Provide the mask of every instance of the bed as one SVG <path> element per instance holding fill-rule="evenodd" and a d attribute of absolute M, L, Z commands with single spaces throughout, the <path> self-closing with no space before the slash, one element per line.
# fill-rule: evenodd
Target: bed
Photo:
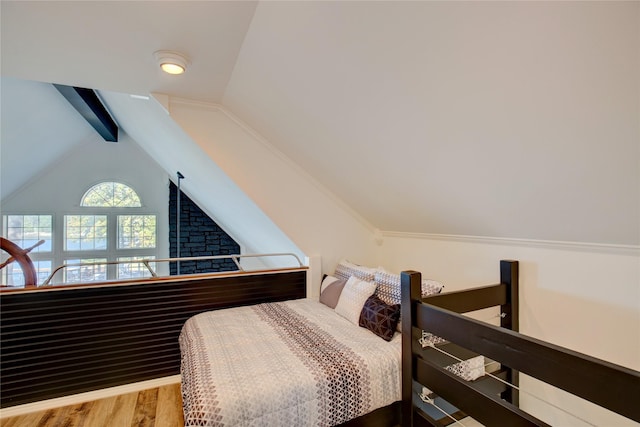
<path fill-rule="evenodd" d="M 183 408 L 186 426 L 250 425 L 269 426 L 297 425 L 343 426 L 390 426 L 400 423 L 401 396 L 401 336 L 399 332 L 400 308 L 400 275 L 341 261 L 333 274 L 323 277 L 320 300 L 302 299 L 206 312 L 193 317 L 186 322 L 180 335 Z M 425 293 L 440 292 L 441 285 L 425 280 Z"/>
<path fill-rule="evenodd" d="M 275 426 L 338 425 L 399 400 L 401 396 L 401 337 L 397 336 L 388 342 L 336 315 L 332 309 L 313 300 L 302 299 L 278 303 L 270 303 L 203 313 L 192 318 L 185 324 L 180 340 L 183 351 L 182 369 L 183 405 L 186 425 L 250 425 Z"/>

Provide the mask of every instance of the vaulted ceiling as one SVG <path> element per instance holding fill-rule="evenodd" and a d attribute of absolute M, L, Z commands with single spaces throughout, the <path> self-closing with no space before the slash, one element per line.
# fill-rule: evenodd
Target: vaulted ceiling
<path fill-rule="evenodd" d="M 247 1 L 65 2 L 2 1 L 2 110 L 5 115 L 14 90 L 6 77 L 95 88 L 104 91 L 144 95 L 154 92 L 220 104 L 234 113 L 374 226 L 382 231 L 483 236 L 640 245 L 640 2 L 251 2 Z M 161 74 L 152 55 L 158 48 L 183 52 L 192 60 L 188 72 L 177 78 Z"/>

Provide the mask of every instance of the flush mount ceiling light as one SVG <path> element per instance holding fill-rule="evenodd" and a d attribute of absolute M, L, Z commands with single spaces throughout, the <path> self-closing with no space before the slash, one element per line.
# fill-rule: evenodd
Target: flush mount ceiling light
<path fill-rule="evenodd" d="M 154 56 L 160 67 L 163 71 L 169 74 L 181 74 L 185 72 L 187 67 L 189 63 L 188 59 L 183 55 L 174 51 L 160 50 L 155 52 L 154 51 Z"/>

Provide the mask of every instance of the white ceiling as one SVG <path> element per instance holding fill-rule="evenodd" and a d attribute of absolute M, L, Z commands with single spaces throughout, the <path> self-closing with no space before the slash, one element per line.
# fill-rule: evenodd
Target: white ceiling
<path fill-rule="evenodd" d="M 91 87 L 108 91 L 141 94 L 156 92 L 223 104 L 380 230 L 640 245 L 640 2 L 226 2 L 214 1 L 192 2 L 20 2 L 2 1 L 2 76 Z M 184 51 L 193 61 L 187 73 L 175 80 L 160 74 L 151 54 L 160 48 Z"/>
<path fill-rule="evenodd" d="M 219 102 L 226 87 L 257 3 L 253 1 L 3 1 L 1 6 L 2 16 L 2 75 L 125 93 L 146 95 L 152 92 L 157 92 L 205 101 Z M 160 72 L 153 55 L 156 50 L 173 50 L 185 54 L 191 61 L 188 75 L 175 78 Z"/>

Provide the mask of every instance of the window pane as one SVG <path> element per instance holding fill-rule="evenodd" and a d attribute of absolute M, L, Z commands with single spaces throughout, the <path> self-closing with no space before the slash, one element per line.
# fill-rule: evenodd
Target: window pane
<path fill-rule="evenodd" d="M 14 262 L 2 269 L 2 275 L 1 279 L 3 284 L 14 287 L 24 287 L 24 277 L 23 272 L 18 263 Z M 37 283 L 38 285 L 42 284 L 51 273 L 52 267 L 52 260 L 32 260 L 33 263 L 36 270 L 37 278 Z"/>
<path fill-rule="evenodd" d="M 94 207 L 141 207 L 140 199 L 136 192 L 130 187 L 124 184 L 115 182 L 103 182 L 92 187 L 86 192 L 81 201 L 81 206 Z"/>
<path fill-rule="evenodd" d="M 64 283 L 82 283 L 98 281 L 107 281 L 107 265 L 105 264 L 92 265 L 92 263 L 103 263 L 107 261 L 106 258 L 94 258 L 92 259 L 75 259 L 67 260 L 64 264 L 89 264 L 87 265 L 71 266 L 64 269 Z"/>
<path fill-rule="evenodd" d="M 51 252 L 52 248 L 52 215 L 5 215 L 6 233 L 6 238 L 24 249 L 34 246 L 40 241 L 44 240 L 43 244 L 31 250 L 31 252 Z"/>
<path fill-rule="evenodd" d="M 35 265 L 38 279 L 38 284 L 41 284 L 48 278 L 52 271 L 52 260 L 36 260 L 38 261 L 33 261 L 34 265 Z"/>
<path fill-rule="evenodd" d="M 151 277 L 151 274 L 148 268 L 141 262 L 134 262 L 139 260 L 151 260 L 156 258 L 153 256 L 136 256 L 132 257 L 119 257 L 117 261 L 133 261 L 133 262 L 124 264 L 118 264 L 118 278 L 121 279 L 131 278 L 146 277 Z M 149 263 L 150 267 L 155 271 L 155 263 Z"/>
<path fill-rule="evenodd" d="M 65 250 L 69 251 L 78 250 L 107 250 L 107 215 L 65 215 Z"/>
<path fill-rule="evenodd" d="M 80 217 L 80 226 L 83 227 L 93 227 L 93 226 L 95 222 L 95 217 L 93 216 L 85 215 Z"/>
<path fill-rule="evenodd" d="M 2 271 L 2 283 L 7 286 L 16 287 L 24 287 L 24 278 L 22 270 L 20 266 L 16 263 L 11 263 L 5 267 Z"/>
<path fill-rule="evenodd" d="M 75 238 L 77 239 L 68 238 L 66 241 L 66 245 L 65 250 L 69 251 L 73 251 L 80 250 L 80 239 Z"/>
<path fill-rule="evenodd" d="M 156 248 L 156 215 L 118 215 L 118 249 L 151 248 Z"/>

